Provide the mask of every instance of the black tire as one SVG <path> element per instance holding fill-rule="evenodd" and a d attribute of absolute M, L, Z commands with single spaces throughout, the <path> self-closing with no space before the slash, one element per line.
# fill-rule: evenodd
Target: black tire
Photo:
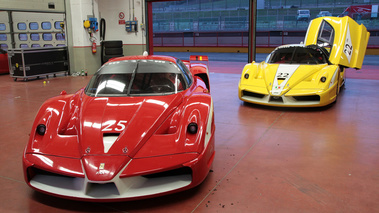
<path fill-rule="evenodd" d="M 121 48 L 106 48 L 104 49 L 105 55 L 122 55 L 123 53 L 123 49 Z"/>
<path fill-rule="evenodd" d="M 117 57 L 121 57 L 124 55 L 105 55 L 103 58 L 104 63 L 108 61 L 109 59 Z"/>
<path fill-rule="evenodd" d="M 118 40 L 114 41 L 103 41 L 104 48 L 122 48 L 123 44 L 121 40 Z"/>

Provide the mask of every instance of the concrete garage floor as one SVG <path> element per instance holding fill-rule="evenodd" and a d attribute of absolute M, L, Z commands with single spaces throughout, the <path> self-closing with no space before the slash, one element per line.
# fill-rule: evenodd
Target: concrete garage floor
<path fill-rule="evenodd" d="M 15 82 L 7 75 L 0 76 L 0 119 L 0 163 L 0 212 L 183 212 L 379 212 L 379 97 L 378 93 L 379 83 L 379 68 L 371 65 L 365 70 L 358 71 L 367 79 L 354 77 L 358 74 L 355 70 L 349 72 L 346 88 L 341 93 L 337 103 L 328 107 L 312 109 L 296 109 L 263 107 L 241 102 L 237 96 L 237 87 L 243 63 L 221 62 L 211 61 L 210 69 L 211 85 L 211 92 L 214 99 L 216 128 L 216 155 L 212 171 L 201 185 L 191 190 L 158 198 L 130 202 L 108 203 L 90 203 L 60 199 L 36 192 L 27 186 L 23 179 L 21 159 L 34 118 L 43 101 L 59 94 L 63 89 L 72 94 L 87 83 L 91 77 L 65 77 Z M 367 74 L 371 68 L 371 75 Z"/>

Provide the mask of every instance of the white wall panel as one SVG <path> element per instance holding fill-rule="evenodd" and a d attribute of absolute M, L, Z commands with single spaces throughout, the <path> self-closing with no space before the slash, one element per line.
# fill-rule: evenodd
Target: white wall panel
<path fill-rule="evenodd" d="M 83 21 L 88 19 L 88 16 L 93 16 L 93 12 L 91 11 L 94 11 L 95 18 L 97 18 L 99 22 L 99 20 L 98 5 L 96 0 L 93 1 L 94 10 L 93 8 L 92 10 L 92 0 L 83 0 L 79 1 L 71 0 L 70 2 L 71 12 L 70 10 L 71 18 L 72 38 L 73 46 L 76 47 L 91 46 L 91 43 L 89 39 L 90 37 L 87 30 L 84 29 L 83 25 Z M 97 39 L 97 45 L 101 44 L 100 43 L 100 35 L 99 30 L 98 32 L 94 32 L 93 34 Z"/>
<path fill-rule="evenodd" d="M 128 0 L 130 1 L 120 0 L 114 0 L 110 1 L 106 0 L 99 0 L 100 16 L 106 20 L 106 33 L 105 40 L 122 40 L 124 44 L 141 45 L 146 44 L 146 40 L 145 31 L 141 31 L 142 16 L 145 12 L 142 12 L 142 4 L 144 8 L 144 0 Z M 119 19 L 119 13 L 122 12 L 125 14 L 125 18 L 123 20 L 128 21 L 134 20 L 133 15 L 133 1 L 134 1 L 134 15 L 138 22 L 138 32 L 127 32 L 125 29 L 125 25 L 120 25 L 118 21 L 123 19 Z M 144 17 L 144 22 L 146 22 L 146 17 Z"/>
<path fill-rule="evenodd" d="M 65 10 L 64 4 L 64 0 L 1 0 L 0 3 L 0 8 L 4 10 L 25 10 L 30 11 L 49 12 L 64 12 Z M 50 9 L 48 6 L 49 2 L 54 4 L 54 9 Z"/>

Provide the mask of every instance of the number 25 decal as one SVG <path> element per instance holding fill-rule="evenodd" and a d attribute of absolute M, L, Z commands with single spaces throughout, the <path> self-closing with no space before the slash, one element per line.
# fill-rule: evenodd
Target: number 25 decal
<path fill-rule="evenodd" d="M 126 126 L 125 126 L 127 122 L 126 120 L 122 120 L 118 121 L 117 125 L 116 122 L 117 121 L 111 120 L 113 121 L 108 121 L 103 124 L 103 126 L 106 126 L 101 130 L 104 131 L 122 131 L 124 130 Z"/>

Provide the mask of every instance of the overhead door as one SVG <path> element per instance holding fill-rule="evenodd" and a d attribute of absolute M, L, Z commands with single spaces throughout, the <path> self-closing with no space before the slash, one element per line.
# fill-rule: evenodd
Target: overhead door
<path fill-rule="evenodd" d="M 12 47 L 11 44 L 11 34 L 9 22 L 8 12 L 6 11 L 0 11 L 0 49 L 7 50 L 7 49 Z"/>
<path fill-rule="evenodd" d="M 67 45 L 65 29 L 62 29 L 61 25 L 65 20 L 64 14 L 58 13 L 47 13 L 25 12 L 11 12 L 12 17 L 14 36 L 15 48 L 32 48 L 47 47 L 66 46 Z"/>

